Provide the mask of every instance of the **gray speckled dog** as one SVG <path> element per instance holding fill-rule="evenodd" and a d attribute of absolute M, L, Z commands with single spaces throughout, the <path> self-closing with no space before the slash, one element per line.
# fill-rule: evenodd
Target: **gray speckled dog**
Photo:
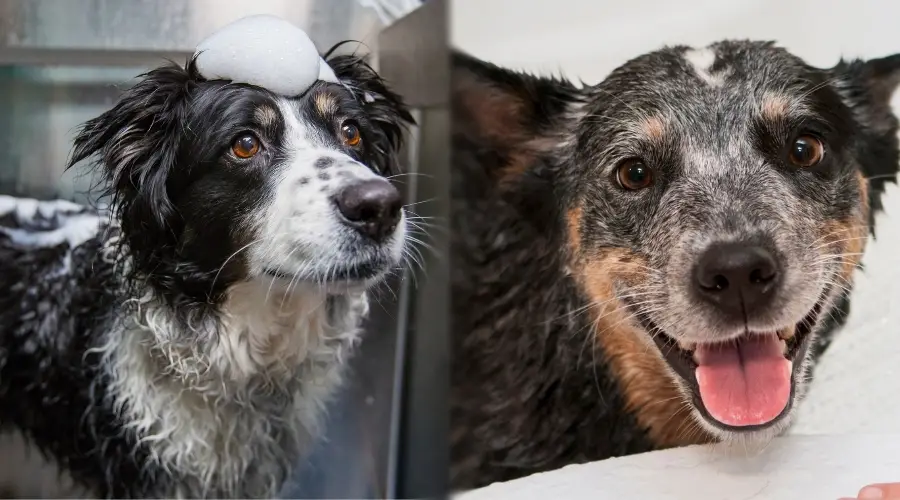
<path fill-rule="evenodd" d="M 888 102 L 900 78 L 900 57 L 844 62 L 828 69 L 815 68 L 770 42 L 726 41 L 705 48 L 671 47 L 637 57 L 615 70 L 598 86 L 578 88 L 567 82 L 514 73 L 460 54 L 454 58 L 455 332 L 453 390 L 453 484 L 471 487 L 580 462 L 657 448 L 713 441 L 751 446 L 764 443 L 787 427 L 810 379 L 810 362 L 827 344 L 828 335 L 847 313 L 847 298 L 885 182 L 895 180 L 898 158 L 897 123 Z"/>

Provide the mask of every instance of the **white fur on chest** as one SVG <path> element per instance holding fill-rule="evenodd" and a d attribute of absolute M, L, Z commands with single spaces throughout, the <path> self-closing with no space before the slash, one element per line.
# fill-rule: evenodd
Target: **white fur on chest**
<path fill-rule="evenodd" d="M 287 294 L 283 284 L 257 281 L 234 286 L 217 318 L 192 321 L 187 331 L 176 324 L 170 312 L 148 295 L 137 301 L 137 315 L 111 332 L 104 350 L 105 365 L 114 379 L 109 392 L 126 425 L 146 444 L 157 464 L 185 478 L 161 493 L 166 496 L 270 496 L 277 493 L 285 474 L 312 439 L 318 435 L 323 409 L 340 383 L 348 351 L 358 339 L 359 323 L 368 306 L 362 293 L 346 297 L 347 306 L 329 316 L 325 293 L 318 290 L 297 290 Z"/>

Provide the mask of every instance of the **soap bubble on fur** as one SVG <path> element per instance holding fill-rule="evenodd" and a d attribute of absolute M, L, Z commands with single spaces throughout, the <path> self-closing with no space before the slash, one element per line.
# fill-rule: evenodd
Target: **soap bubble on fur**
<path fill-rule="evenodd" d="M 295 96 L 303 93 L 318 80 L 339 83 L 334 72 L 320 56 L 315 45 L 304 31 L 282 18 L 269 15 L 255 15 L 240 19 L 225 26 L 199 43 L 196 53 L 196 64 L 201 75 L 208 80 L 221 79 L 258 86 L 284 96 Z"/>

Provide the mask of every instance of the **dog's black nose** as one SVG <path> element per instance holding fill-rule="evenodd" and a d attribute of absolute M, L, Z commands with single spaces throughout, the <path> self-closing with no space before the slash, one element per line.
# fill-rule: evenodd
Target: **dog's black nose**
<path fill-rule="evenodd" d="M 346 224 L 363 234 L 379 242 L 392 233 L 401 218 L 402 200 L 400 193 L 390 182 L 380 178 L 354 183 L 342 189 L 334 199 L 336 205 Z"/>
<path fill-rule="evenodd" d="M 778 262 L 772 252 L 760 246 L 737 243 L 714 244 L 704 252 L 696 265 L 694 277 L 694 286 L 699 296 L 717 307 L 725 314 L 737 320 L 743 320 L 767 306 L 774 295 L 780 278 Z"/>

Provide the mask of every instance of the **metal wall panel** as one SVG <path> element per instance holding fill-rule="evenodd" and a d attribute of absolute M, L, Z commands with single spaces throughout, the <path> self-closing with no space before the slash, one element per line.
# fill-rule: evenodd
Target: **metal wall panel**
<path fill-rule="evenodd" d="M 355 0 L 255 0 L 251 2 L 239 0 L 0 0 L 0 63 L 80 64 L 154 64 L 162 57 L 183 57 L 191 53 L 200 40 L 225 24 L 250 14 L 274 14 L 289 20 L 304 29 L 322 49 L 349 38 L 368 43 L 374 41 L 382 26 L 376 13 Z"/>
<path fill-rule="evenodd" d="M 432 498 L 445 496 L 448 487 L 449 453 L 448 439 L 449 425 L 449 334 L 450 330 L 449 255 L 450 168 L 449 55 L 447 44 L 447 0 L 431 0 L 405 18 L 387 28 L 379 38 L 381 74 L 418 110 L 419 126 L 411 155 L 416 186 L 414 211 L 432 224 L 426 239 L 430 247 L 422 251 L 424 264 L 421 269 L 414 269 L 412 282 L 409 286 L 409 309 L 403 349 L 403 373 L 397 418 L 401 424 L 396 436 L 397 495 L 401 498 Z"/>

